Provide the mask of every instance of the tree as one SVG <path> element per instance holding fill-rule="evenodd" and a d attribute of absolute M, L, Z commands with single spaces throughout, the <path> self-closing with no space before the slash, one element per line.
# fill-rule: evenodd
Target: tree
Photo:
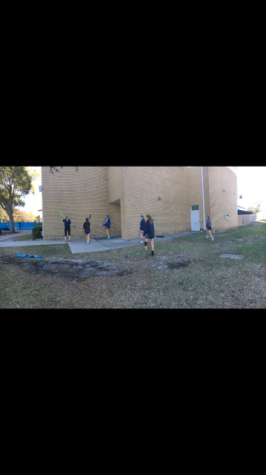
<path fill-rule="evenodd" d="M 13 212 L 13 217 L 15 222 L 35 222 L 35 216 L 33 212 L 27 212 L 21 209 L 15 209 Z"/>
<path fill-rule="evenodd" d="M 10 223 L 10 229 L 11 233 L 15 233 L 13 213 L 16 207 L 25 206 L 25 202 L 21 198 L 30 193 L 31 190 L 33 194 L 35 188 L 33 182 L 40 175 L 35 170 L 31 171 L 29 167 L 21 166 L 0 166 L 0 207 L 8 214 Z"/>
<path fill-rule="evenodd" d="M 261 212 L 261 205 L 262 201 L 258 202 L 257 202 L 252 205 L 254 206 L 250 206 L 246 209 L 249 211 L 251 211 L 255 214 L 257 214 L 260 210 Z"/>
<path fill-rule="evenodd" d="M 8 215 L 7 214 L 1 206 L 0 207 L 0 223 L 1 221 L 5 222 L 5 223 L 9 221 Z"/>

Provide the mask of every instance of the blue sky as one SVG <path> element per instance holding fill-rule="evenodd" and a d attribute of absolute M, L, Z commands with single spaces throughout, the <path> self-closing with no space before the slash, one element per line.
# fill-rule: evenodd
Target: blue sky
<path fill-rule="evenodd" d="M 238 205 L 245 207 L 251 206 L 253 204 L 257 201 L 262 201 L 262 209 L 266 212 L 266 167 L 237 167 L 238 185 L 238 196 L 242 195 L 244 199 L 238 201 Z M 42 194 L 39 190 L 39 185 L 41 185 L 41 178 L 35 182 L 35 195 L 31 194 L 24 198 L 25 204 L 24 211 L 31 211 L 37 215 L 39 209 L 42 209 Z M 34 168 L 41 173 L 41 167 L 30 167 Z M 38 213 L 42 216 L 42 213 Z"/>

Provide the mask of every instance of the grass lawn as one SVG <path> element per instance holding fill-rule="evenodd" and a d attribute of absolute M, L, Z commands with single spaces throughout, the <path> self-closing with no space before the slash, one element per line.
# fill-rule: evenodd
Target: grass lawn
<path fill-rule="evenodd" d="M 8 263 L 0 263 L 0 308 L 159 308 L 266 308 L 266 223 L 260 222 L 241 227 L 232 232 L 214 235 L 214 242 L 206 238 L 204 233 L 163 241 L 156 243 L 154 258 L 150 254 L 150 244 L 148 248 L 148 257 L 145 256 L 144 245 L 94 253 L 72 254 L 68 245 L 38 246 L 23 248 L 0 248 L 0 260 Z M 117 274 L 99 275 L 79 280 L 78 266 L 87 266 L 96 261 L 113 264 L 119 272 Z M 41 263 L 34 265 L 38 259 L 20 259 L 15 255 L 25 253 L 34 255 L 38 254 L 42 256 Z M 242 260 L 224 259 L 219 257 L 222 253 L 233 254 L 242 254 L 246 257 Z M 63 265 L 57 275 L 53 271 L 49 272 L 57 262 L 67 263 L 68 267 Z M 49 264 L 44 273 L 41 269 L 41 264 Z M 72 276 L 72 267 L 76 269 Z M 131 258 L 124 258 L 128 253 Z"/>
<path fill-rule="evenodd" d="M 28 234 L 26 235 L 22 235 L 13 239 L 13 241 L 24 241 L 28 240 L 33 239 L 33 235 L 32 234 Z"/>

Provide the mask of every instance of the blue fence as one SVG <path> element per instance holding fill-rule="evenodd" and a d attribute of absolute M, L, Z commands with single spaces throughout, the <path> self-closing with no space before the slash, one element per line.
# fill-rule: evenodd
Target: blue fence
<path fill-rule="evenodd" d="M 36 226 L 36 223 L 32 223 L 26 222 L 27 223 L 19 222 L 18 223 L 14 223 L 15 230 L 30 230 Z M 3 230 L 10 231 L 10 223 L 0 223 L 0 229 Z M 38 225 L 42 225 L 44 223 L 37 223 Z"/>

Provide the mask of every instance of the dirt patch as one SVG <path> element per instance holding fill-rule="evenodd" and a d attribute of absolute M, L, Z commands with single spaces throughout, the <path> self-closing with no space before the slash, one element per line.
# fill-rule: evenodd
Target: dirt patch
<path fill-rule="evenodd" d="M 167 263 L 169 269 L 176 269 L 185 268 L 189 266 L 191 262 L 191 260 L 189 259 L 178 259 L 177 262 L 173 262 Z"/>
<path fill-rule="evenodd" d="M 122 276 L 127 275 L 133 272 L 132 270 L 122 269 L 118 269 L 115 264 L 109 261 L 99 261 L 91 259 L 86 260 L 58 259 L 55 260 L 51 259 L 41 259 L 31 260 L 15 257 L 6 257 L 0 262 L 6 264 L 10 264 L 18 266 L 22 269 L 40 276 L 49 275 L 57 276 L 69 281 L 75 281 L 79 282 L 84 281 L 90 277 L 108 275 L 113 275 Z"/>

